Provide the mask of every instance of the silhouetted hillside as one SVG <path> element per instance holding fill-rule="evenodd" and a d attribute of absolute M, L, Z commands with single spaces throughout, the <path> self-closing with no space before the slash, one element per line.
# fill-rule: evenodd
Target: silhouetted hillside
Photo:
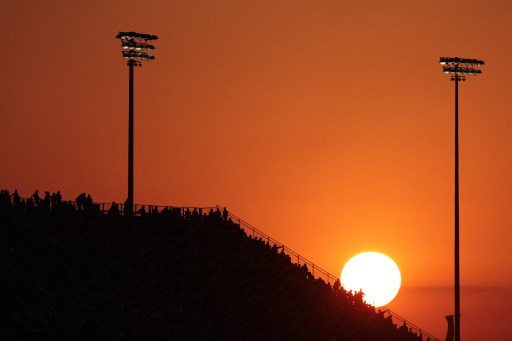
<path fill-rule="evenodd" d="M 340 288 L 338 282 L 333 288 L 322 281 L 314 279 L 307 269 L 291 263 L 289 257 L 277 248 L 248 237 L 236 224 L 223 218 L 220 212 L 182 215 L 174 210 L 127 218 L 116 213 L 105 215 L 93 207 L 77 210 L 76 206 L 60 203 L 53 208 L 40 204 L 29 208 L 2 202 L 0 206 L 0 224 L 1 318 L 0 339 L 83 339 L 264 340 L 422 340 L 403 328 L 396 328 L 392 321 L 362 302 L 361 294 L 353 295 Z"/>

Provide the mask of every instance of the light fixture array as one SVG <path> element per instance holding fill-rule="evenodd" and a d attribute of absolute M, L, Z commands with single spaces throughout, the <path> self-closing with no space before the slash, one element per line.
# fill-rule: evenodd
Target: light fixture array
<path fill-rule="evenodd" d="M 482 73 L 478 66 L 485 65 L 484 60 L 462 58 L 456 57 L 452 58 L 448 57 L 440 57 L 440 63 L 443 67 L 443 73 L 452 75 L 452 80 L 455 80 L 455 77 L 460 80 L 465 80 L 465 75 L 473 75 L 475 76 Z"/>
<path fill-rule="evenodd" d="M 116 38 L 121 40 L 122 54 L 124 59 L 128 60 L 128 64 L 132 64 L 135 66 L 141 66 L 143 61 L 154 60 L 155 56 L 147 52 L 155 50 L 155 46 L 147 43 L 159 39 L 156 35 L 143 34 L 134 32 L 119 32 Z"/>

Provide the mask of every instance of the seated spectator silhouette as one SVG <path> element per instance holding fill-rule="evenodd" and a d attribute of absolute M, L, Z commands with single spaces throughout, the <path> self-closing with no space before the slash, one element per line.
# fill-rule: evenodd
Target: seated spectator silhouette
<path fill-rule="evenodd" d="M 406 322 L 405 319 L 403 325 L 398 328 L 399 332 L 400 332 L 405 335 L 406 334 L 407 334 L 409 330 L 408 329 L 406 325 Z"/>
<path fill-rule="evenodd" d="M 31 213 L 33 210 L 35 206 L 34 202 L 32 198 L 28 198 L 30 199 L 27 199 L 25 204 L 25 208 L 28 213 Z"/>
<path fill-rule="evenodd" d="M 55 209 L 57 205 L 56 202 L 56 193 L 52 193 L 51 196 L 50 200 L 52 209 Z"/>
<path fill-rule="evenodd" d="M 77 208 L 77 210 L 83 210 L 81 209 L 85 208 L 86 195 L 85 193 L 81 193 L 75 200 Z"/>
<path fill-rule="evenodd" d="M 339 279 L 336 279 L 335 283 L 333 285 L 333 291 L 338 295 L 341 289 L 341 284 Z"/>
<path fill-rule="evenodd" d="M 127 198 L 124 203 L 124 215 L 132 215 L 133 211 L 133 202 L 130 201 L 129 198 Z"/>
<path fill-rule="evenodd" d="M 51 196 L 49 192 L 47 191 L 45 191 L 45 196 L 42 202 L 43 205 L 46 209 L 50 208 L 51 200 Z"/>
<path fill-rule="evenodd" d="M 7 196 L 6 192 L 7 191 L 2 189 L 1 191 L 0 189 L 0 207 L 4 208 L 9 207 L 11 203 L 10 200 L 10 196 Z"/>
<path fill-rule="evenodd" d="M 62 202 L 62 197 L 60 191 L 57 191 L 55 198 L 56 198 L 56 204 L 59 206 Z"/>
<path fill-rule="evenodd" d="M 141 216 L 145 216 L 146 214 L 146 210 L 144 205 L 136 212 Z"/>
<path fill-rule="evenodd" d="M 84 204 L 84 208 L 88 210 L 92 210 L 93 208 L 93 202 L 92 198 L 90 194 L 89 193 L 85 199 Z"/>
<path fill-rule="evenodd" d="M 113 202 L 112 202 L 111 206 L 107 214 L 110 216 L 119 216 L 120 214 L 119 208 L 117 203 Z"/>

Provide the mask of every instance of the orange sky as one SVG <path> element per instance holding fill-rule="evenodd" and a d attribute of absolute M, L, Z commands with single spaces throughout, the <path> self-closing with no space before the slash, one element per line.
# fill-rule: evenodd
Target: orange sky
<path fill-rule="evenodd" d="M 476 288 L 504 288 L 507 293 L 494 296 L 500 302 L 512 302 L 512 179 L 511 90 L 512 70 L 512 1 L 421 1 L 247 0 L 47 1 L 5 1 L 0 16 L 3 37 L 1 105 L 0 187 L 29 196 L 34 189 L 60 191 L 70 200 L 85 190 L 97 201 L 124 201 L 127 191 L 127 143 L 128 69 L 121 57 L 120 44 L 114 37 L 120 31 L 136 31 L 158 35 L 156 61 L 135 70 L 135 202 L 142 203 L 201 206 L 222 205 L 337 276 L 346 260 L 360 251 L 381 251 L 396 260 L 403 274 L 403 291 L 391 305 L 393 310 L 444 339 L 444 316 L 454 312 L 451 296 L 425 301 L 420 310 L 416 303 L 427 297 L 407 293 L 453 285 L 453 83 L 440 71 L 439 56 L 456 56 L 486 60 L 482 75 L 460 84 L 461 250 L 461 285 Z M 478 326 L 466 322 L 484 313 L 473 308 L 479 298 L 462 298 L 462 337 L 469 341 L 489 336 L 490 320 Z M 494 340 L 512 338 L 511 334 L 494 334 Z"/>

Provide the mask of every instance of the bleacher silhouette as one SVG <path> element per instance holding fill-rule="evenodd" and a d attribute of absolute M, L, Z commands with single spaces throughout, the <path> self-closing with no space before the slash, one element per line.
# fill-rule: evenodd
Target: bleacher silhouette
<path fill-rule="evenodd" d="M 42 198 L 36 203 L 34 198 L 20 199 L 2 190 L 0 197 L 0 245 L 2 325 L 0 329 L 0 339 L 160 339 L 193 340 L 269 340 L 280 339 L 303 340 L 435 340 L 431 336 L 385 309 L 378 310 L 363 302 L 363 294 L 344 291 L 336 278 L 245 222 L 220 207 L 192 208 L 138 206 L 136 216 L 123 216 L 123 205 L 94 203 L 88 199 L 83 202 L 55 200 Z"/>

